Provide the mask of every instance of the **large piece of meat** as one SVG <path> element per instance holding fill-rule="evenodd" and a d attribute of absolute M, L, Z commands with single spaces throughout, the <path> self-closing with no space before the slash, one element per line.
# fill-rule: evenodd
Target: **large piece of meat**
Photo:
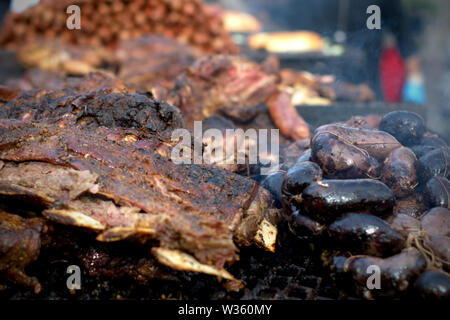
<path fill-rule="evenodd" d="M 220 112 L 248 122 L 252 121 L 252 115 L 248 112 L 249 108 L 262 104 L 266 104 L 270 114 L 271 118 L 282 134 L 293 139 L 304 139 L 309 137 L 310 133 L 309 127 L 298 113 L 292 103 L 290 94 L 279 87 L 279 77 L 270 59 L 263 64 L 258 64 L 243 56 L 215 55 L 198 58 L 185 72 L 179 76 L 172 91 L 168 95 L 167 101 L 172 104 L 181 108 L 188 124 L 192 126 L 194 121 L 204 119 Z"/>
<path fill-rule="evenodd" d="M 152 252 L 160 262 L 176 269 L 202 272 L 228 279 L 234 278 L 223 269 L 224 265 L 237 259 L 235 242 L 240 245 L 255 243 L 269 250 L 274 251 L 276 233 L 268 193 L 251 180 L 217 168 L 194 165 L 176 165 L 170 159 L 172 145 L 148 130 L 98 127 L 94 129 L 74 124 L 75 115 L 69 115 L 56 122 L 13 120 L 0 120 L 0 158 L 2 162 L 0 173 L 0 195 L 18 197 L 43 204 L 45 217 L 56 222 L 92 229 L 99 233 L 98 241 L 114 241 L 131 238 L 146 242 L 152 241 Z"/>
<path fill-rule="evenodd" d="M 122 41 L 118 44 L 117 48 L 114 53 L 116 63 L 119 67 L 118 77 L 126 83 L 132 85 L 137 89 L 143 91 L 150 91 L 155 87 L 161 87 L 166 90 L 172 89 L 176 79 L 183 70 L 194 62 L 196 58 L 200 56 L 201 52 L 190 47 L 175 40 L 159 36 L 145 36 L 137 39 Z"/>
<path fill-rule="evenodd" d="M 87 86 L 105 85 L 105 81 L 94 80 L 89 82 L 89 77 L 79 81 L 75 78 L 69 81 L 68 89 L 60 90 L 38 90 L 26 91 L 0 108 L 0 118 L 26 120 L 31 121 L 44 120 L 48 123 L 55 123 L 64 119 L 85 127 L 94 128 L 100 126 L 144 129 L 163 138 L 169 138 L 173 130 L 184 126 L 183 117 L 179 109 L 164 102 L 157 100 L 146 94 L 142 94 L 115 87 L 99 89 L 86 93 Z"/>
<path fill-rule="evenodd" d="M 53 40 L 37 40 L 23 45 L 17 50 L 16 57 L 22 65 L 31 70 L 23 78 L 12 82 L 12 86 L 21 86 L 24 90 L 37 89 L 60 89 L 70 84 L 65 84 L 68 76 L 79 76 L 102 72 L 116 76 L 129 86 L 142 91 L 150 91 L 156 88 L 161 88 L 167 91 L 172 88 L 178 75 L 198 57 L 202 55 L 201 51 L 175 40 L 161 36 L 144 36 L 134 39 L 120 41 L 114 49 L 109 50 L 95 46 L 76 46 Z"/>
<path fill-rule="evenodd" d="M 271 95 L 277 91 L 278 79 L 277 75 L 269 73 L 264 67 L 243 56 L 235 56 L 215 55 L 200 58 L 178 77 L 175 87 L 169 95 L 168 102 L 179 107 L 183 111 L 187 123 L 191 124 L 195 120 L 202 120 L 217 113 L 220 110 L 225 108 L 234 109 L 250 107 L 266 102 Z"/>

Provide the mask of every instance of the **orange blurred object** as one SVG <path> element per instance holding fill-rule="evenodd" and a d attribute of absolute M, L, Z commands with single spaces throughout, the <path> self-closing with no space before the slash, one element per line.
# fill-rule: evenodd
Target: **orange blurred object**
<path fill-rule="evenodd" d="M 248 33 L 261 31 L 262 27 L 260 22 L 256 18 L 249 14 L 241 12 L 235 11 L 226 10 L 223 14 L 223 19 L 224 27 L 227 31 L 232 32 L 243 32 Z"/>
<path fill-rule="evenodd" d="M 249 46 L 254 49 L 264 49 L 270 52 L 276 52 L 280 53 L 287 52 L 298 52 L 321 51 L 324 46 L 324 42 L 321 36 L 315 32 L 307 31 L 295 31 L 291 32 L 258 33 L 249 37 L 248 42 Z"/>

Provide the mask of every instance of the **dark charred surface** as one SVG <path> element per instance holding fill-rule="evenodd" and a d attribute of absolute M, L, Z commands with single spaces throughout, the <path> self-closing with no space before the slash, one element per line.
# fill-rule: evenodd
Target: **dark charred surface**
<path fill-rule="evenodd" d="M 439 147 L 424 145 L 417 145 L 412 147 L 411 148 L 411 149 L 415 154 L 418 159 L 430 152 L 435 150 Z"/>
<path fill-rule="evenodd" d="M 0 157 L 5 161 L 36 161 L 29 164 L 44 163 L 58 168 L 64 167 L 73 169 L 77 172 L 88 171 L 98 176 L 99 192 L 105 197 L 149 213 L 157 219 L 155 227 L 160 241 L 170 248 L 183 247 L 192 253 L 201 261 L 220 265 L 235 259 L 235 247 L 232 241 L 233 234 L 258 190 L 258 186 L 250 180 L 224 170 L 194 165 L 176 165 L 169 160 L 170 146 L 158 138 L 151 136 L 140 135 L 134 130 L 100 128 L 94 131 L 80 130 L 74 127 L 63 127 L 24 122 L 16 120 L 2 120 L 0 124 Z M 88 197 L 75 202 L 70 199 L 49 198 L 50 203 L 65 203 L 83 210 L 90 210 L 93 203 Z M 251 228 L 256 228 L 262 217 L 257 210 L 246 218 Z M 39 186 L 33 185 L 26 190 L 39 193 Z M 252 230 L 246 230 L 246 226 L 240 225 L 241 231 L 252 234 Z M 21 185 L 30 180 L 29 176 L 23 176 Z M 49 182 L 41 186 L 48 191 Z M 94 208 L 100 208 L 98 202 Z M 105 217 L 104 223 L 110 221 Z M 206 251 L 197 249 L 205 247 Z M 262 197 L 259 201 L 265 201 Z"/>
<path fill-rule="evenodd" d="M 306 161 L 312 161 L 311 156 L 311 150 L 310 148 L 306 150 L 305 150 L 301 156 L 297 159 L 297 163 L 300 163 Z"/>
<path fill-rule="evenodd" d="M 425 155 L 426 154 L 436 149 L 442 148 L 446 148 L 448 147 L 446 142 L 442 139 L 436 135 L 426 135 L 426 133 L 422 139 L 421 138 L 420 144 L 416 145 L 412 147 L 411 148 L 416 155 L 418 159 Z"/>
<path fill-rule="evenodd" d="M 262 251 L 255 248 L 241 248 L 241 259 L 228 268 L 234 276 L 244 280 L 246 285 L 245 289 L 239 292 L 227 292 L 217 280 L 211 277 L 185 272 L 175 272 L 163 266 L 158 267 L 161 273 L 165 276 L 164 280 L 150 279 L 142 281 L 133 277 L 135 268 L 126 264 L 141 260 L 143 254 L 139 246 L 122 245 L 118 243 L 92 246 L 93 237 L 67 226 L 61 232 L 73 240 L 68 243 L 68 237 L 58 237 L 60 247 L 48 247 L 42 252 L 38 261 L 30 266 L 29 272 L 39 277 L 43 288 L 39 295 L 21 287 L 7 285 L 0 290 L 0 299 L 63 299 L 76 300 L 119 299 L 241 299 L 304 299 L 309 300 L 344 299 L 348 297 L 345 288 L 337 286 L 334 281 L 321 266 L 320 254 L 310 250 L 308 242 L 300 242 L 285 229 L 281 230 L 280 240 L 287 245 L 280 246 L 274 254 Z M 82 273 L 82 289 L 70 292 L 66 286 L 67 275 L 66 270 L 70 264 L 80 265 Z M 103 263 L 107 273 L 113 271 L 115 276 L 102 274 L 96 267 Z M 141 261 L 141 265 L 149 266 Z M 82 263 L 83 259 L 88 264 Z"/>
<path fill-rule="evenodd" d="M 94 127 L 100 126 L 145 129 L 152 133 L 156 133 L 163 137 L 169 137 L 173 129 L 185 126 L 181 113 L 177 108 L 155 99 L 147 95 L 114 89 L 101 89 L 84 94 L 73 92 L 71 88 L 59 91 L 47 90 L 38 90 L 28 91 L 3 106 L 0 110 L 0 118 L 4 118 L 36 121 L 44 119 L 48 121 L 60 121 L 69 114 L 74 116 L 78 124 Z"/>
<path fill-rule="evenodd" d="M 37 297 L 29 290 L 8 285 L 0 288 L 0 297 L 11 298 L 103 299 L 128 298 L 144 299 L 177 298 L 193 299 L 197 298 L 214 299 L 297 298 L 301 299 L 344 298 L 349 294 L 349 282 L 342 284 L 335 281 L 334 275 L 321 268 L 320 251 L 330 246 L 330 242 L 322 242 L 324 226 L 310 217 L 296 212 L 290 226 L 297 237 L 291 235 L 284 229 L 279 238 L 279 245 L 275 254 L 270 254 L 251 248 L 240 249 L 240 261 L 236 261 L 228 270 L 236 277 L 245 281 L 246 288 L 237 293 L 226 292 L 216 280 L 211 277 L 185 272 L 177 272 L 163 266 L 148 254 L 145 247 L 119 243 L 113 245 L 79 241 L 74 251 L 64 248 L 44 249 L 37 261 L 27 266 L 27 273 L 38 278 L 45 288 Z M 202 183 L 204 170 L 197 170 L 187 166 L 184 172 L 164 168 L 166 155 L 170 154 L 171 146 L 158 137 L 153 137 L 148 130 L 135 130 L 133 125 L 125 124 L 129 129 L 111 129 L 99 128 L 97 122 L 89 115 L 78 119 L 78 128 L 69 128 L 70 121 L 56 122 L 63 127 L 55 129 L 51 126 L 34 131 L 23 128 L 21 122 L 11 122 L 12 126 L 19 126 L 14 138 L 0 138 L 0 152 L 6 151 L 6 162 L 0 161 L 0 171 L 8 169 L 8 177 L 31 168 L 26 166 L 29 162 L 50 165 L 47 169 L 62 168 L 87 169 L 94 172 L 100 172 L 101 187 L 114 184 L 112 180 L 117 179 L 126 186 L 121 188 L 118 184 L 106 191 L 108 197 L 113 194 L 120 207 L 125 199 L 129 204 L 150 206 L 142 197 L 132 198 L 133 193 L 142 189 L 132 188 L 128 194 L 124 189 L 138 182 L 144 190 L 148 187 L 141 175 L 153 176 L 156 172 L 166 174 L 170 182 L 168 192 L 181 197 L 189 207 L 202 207 L 202 214 L 211 214 L 202 205 L 204 198 L 215 209 L 226 199 L 233 198 L 237 193 L 228 194 L 215 202 L 208 192 L 192 195 L 184 195 L 194 189 L 186 185 Z M 82 267 L 85 284 L 81 291 L 69 293 L 65 285 L 66 267 L 71 264 L 78 264 Z M 221 195 L 223 184 L 215 169 L 207 169 L 208 182 L 212 182 L 214 192 Z M 100 210 L 109 199 L 89 194 L 76 199 L 83 205 L 92 205 L 92 198 L 96 198 L 95 203 Z M 236 207 L 229 202 L 218 210 L 226 223 L 230 222 Z M 340 256 L 339 269 L 343 271 L 347 256 Z M 402 297 L 402 285 L 394 288 L 396 297 Z M 101 119 L 109 127 L 124 126 L 109 121 Z M 398 263 L 409 269 L 409 260 L 405 259 Z M 239 189 L 238 193 L 254 195 L 253 191 Z M 18 194 L 19 189 L 11 191 L 26 198 L 36 195 Z M 186 174 L 188 178 L 181 186 L 172 182 L 186 179 Z M 214 229 L 228 233 L 216 225 L 207 225 Z M 86 232 L 92 242 L 97 234 Z M 170 242 L 174 240 L 172 232 L 166 240 Z M 87 124 L 92 124 L 87 131 L 83 131 Z M 181 208 L 175 205 L 167 210 Z M 358 144 L 358 149 L 368 152 Z M 13 163 L 12 158 L 23 163 Z M 58 199 L 58 206 L 65 202 Z M 125 178 L 131 171 L 131 179 Z M 69 231 L 63 238 L 70 237 Z M 31 199 L 39 202 L 45 199 Z M 48 188 L 50 198 L 52 189 Z M 415 273 L 409 279 L 417 277 Z M 158 196 L 165 196 L 163 191 Z M 70 193 L 65 198 L 73 197 Z"/>
<path fill-rule="evenodd" d="M 447 147 L 447 144 L 443 139 L 436 135 L 426 135 L 421 139 L 420 144 L 420 145 L 429 146 L 433 146 L 438 148 L 441 147 Z"/>

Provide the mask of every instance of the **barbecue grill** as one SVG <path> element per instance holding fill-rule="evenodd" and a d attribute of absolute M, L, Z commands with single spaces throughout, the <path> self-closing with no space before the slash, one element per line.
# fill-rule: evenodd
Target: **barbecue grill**
<path fill-rule="evenodd" d="M 370 62 L 362 50 L 339 44 L 339 54 L 322 51 L 270 53 L 247 46 L 248 32 L 229 33 L 222 24 L 223 9 L 197 0 L 146 0 L 133 1 L 83 0 L 75 1 L 89 17 L 82 31 L 66 31 L 62 9 L 67 2 L 47 0 L 21 13 L 9 13 L 0 35 L 0 164 L 0 299 L 24 299 L 99 300 L 114 299 L 303 300 L 408 299 L 427 298 L 448 300 L 450 289 L 448 246 L 450 239 L 450 153 L 447 137 L 441 137 L 426 125 L 427 116 L 425 106 L 409 103 L 388 103 L 376 100 L 375 89 L 365 85 Z M 208 130 L 221 134 L 238 128 L 243 130 L 279 129 L 279 164 L 267 176 L 260 173 L 272 156 L 272 147 L 250 164 L 252 146 L 262 146 L 250 135 L 243 139 L 244 150 L 239 155 L 246 163 L 200 162 L 215 139 L 203 137 Z M 365 270 L 374 264 L 381 270 L 383 290 L 369 290 Z M 78 289 L 66 286 L 69 266 L 80 269 L 83 285 Z M 294 93 L 304 94 L 306 103 L 295 106 Z M 200 137 L 196 136 L 195 121 L 206 122 Z M 175 161 L 174 153 L 182 150 L 184 163 Z M 221 146 L 235 145 L 224 139 Z"/>

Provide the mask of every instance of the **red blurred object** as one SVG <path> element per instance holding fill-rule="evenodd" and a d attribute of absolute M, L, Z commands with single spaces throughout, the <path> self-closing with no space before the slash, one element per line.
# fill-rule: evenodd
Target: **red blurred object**
<path fill-rule="evenodd" d="M 402 57 L 397 47 L 388 47 L 383 49 L 381 56 L 380 67 L 380 74 L 381 86 L 383 94 L 384 100 L 387 102 L 392 102 L 392 103 L 401 101 L 402 93 L 403 86 L 405 82 L 406 74 L 404 62 Z"/>

